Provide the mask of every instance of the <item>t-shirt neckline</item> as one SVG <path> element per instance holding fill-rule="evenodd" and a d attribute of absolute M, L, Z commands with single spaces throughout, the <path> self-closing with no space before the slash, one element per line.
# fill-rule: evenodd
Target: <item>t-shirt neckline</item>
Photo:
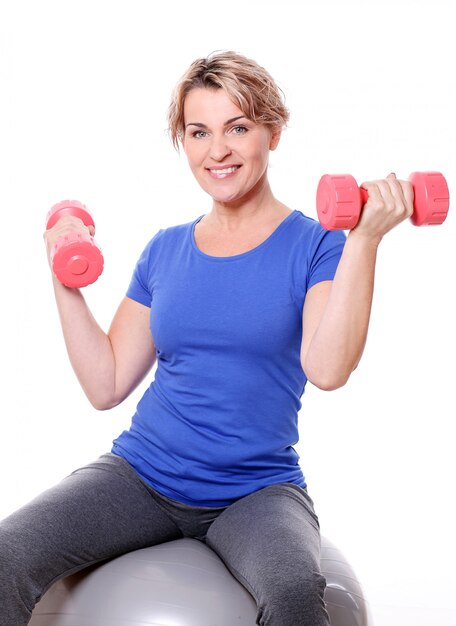
<path fill-rule="evenodd" d="M 191 224 L 190 237 L 192 248 L 201 257 L 211 261 L 222 262 L 237 260 L 254 254 L 261 250 L 265 247 L 269 245 L 274 238 L 299 214 L 299 210 L 294 210 L 284 218 L 270 235 L 262 242 L 253 248 L 245 252 L 239 254 L 226 256 L 217 256 L 209 255 L 200 250 L 196 243 L 194 233 L 196 224 L 205 216 L 205 214 L 201 215 Z"/>

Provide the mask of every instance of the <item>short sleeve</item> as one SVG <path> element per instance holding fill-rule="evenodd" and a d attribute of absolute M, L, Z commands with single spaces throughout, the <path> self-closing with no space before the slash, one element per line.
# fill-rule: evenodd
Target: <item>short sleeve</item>
<path fill-rule="evenodd" d="M 146 246 L 137 262 L 127 291 L 126 296 L 146 306 L 150 307 L 153 299 L 153 278 L 156 260 L 158 255 L 157 249 L 160 236 L 163 230 L 160 230 Z"/>
<path fill-rule="evenodd" d="M 307 290 L 319 282 L 329 280 L 333 280 L 339 263 L 346 240 L 346 234 L 342 231 L 324 231 L 317 244 L 309 266 L 309 271 L 307 285 Z"/>

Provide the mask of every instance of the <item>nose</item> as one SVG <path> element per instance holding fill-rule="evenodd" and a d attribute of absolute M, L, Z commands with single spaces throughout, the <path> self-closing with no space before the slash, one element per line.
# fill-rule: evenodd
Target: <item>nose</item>
<path fill-rule="evenodd" d="M 210 155 L 213 160 L 218 161 L 222 161 L 226 156 L 230 155 L 232 151 L 227 138 L 224 133 L 219 135 L 213 135 L 210 148 Z"/>

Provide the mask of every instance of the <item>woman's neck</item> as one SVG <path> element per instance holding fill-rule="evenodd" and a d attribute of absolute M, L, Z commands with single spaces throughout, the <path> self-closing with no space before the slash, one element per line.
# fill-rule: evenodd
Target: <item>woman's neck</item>
<path fill-rule="evenodd" d="M 212 224 L 220 230 L 233 231 L 244 228 L 249 225 L 259 222 L 281 220 L 292 211 L 276 199 L 273 195 L 269 185 L 267 185 L 250 197 L 245 197 L 238 201 L 231 203 L 221 203 L 214 200 L 212 210 L 204 219 Z"/>

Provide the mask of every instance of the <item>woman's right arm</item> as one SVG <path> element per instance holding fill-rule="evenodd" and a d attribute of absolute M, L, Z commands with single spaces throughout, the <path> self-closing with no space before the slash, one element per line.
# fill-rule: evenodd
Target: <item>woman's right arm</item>
<path fill-rule="evenodd" d="M 155 359 L 155 349 L 149 325 L 150 308 L 126 297 L 122 300 L 107 333 L 103 331 L 94 318 L 80 290 L 66 287 L 53 275 L 54 290 L 65 342 L 71 364 L 82 387 L 92 405 L 98 410 L 106 410 L 119 404 L 133 391 L 153 366 Z M 74 222 L 75 218 L 62 218 L 53 229 L 46 231 L 45 238 L 49 254 L 56 239 L 66 231 L 86 228 L 82 223 Z"/>

